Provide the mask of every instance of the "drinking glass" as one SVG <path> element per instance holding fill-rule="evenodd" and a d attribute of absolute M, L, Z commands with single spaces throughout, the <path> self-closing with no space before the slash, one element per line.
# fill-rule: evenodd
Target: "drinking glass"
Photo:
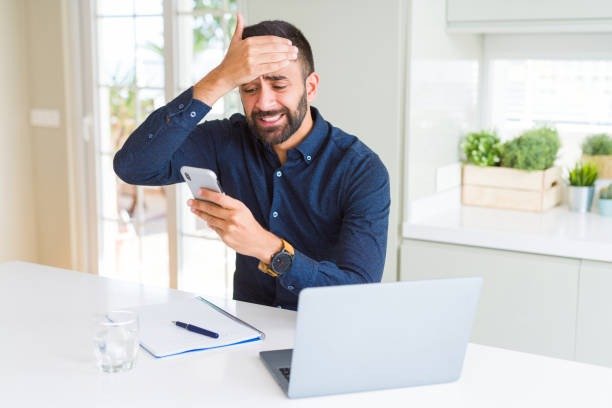
<path fill-rule="evenodd" d="M 133 311 L 121 310 L 115 310 L 96 316 L 95 321 L 94 350 L 98 367 L 104 372 L 118 372 L 130 370 L 134 365 L 139 347 L 138 332 L 139 326 L 137 313 Z"/>

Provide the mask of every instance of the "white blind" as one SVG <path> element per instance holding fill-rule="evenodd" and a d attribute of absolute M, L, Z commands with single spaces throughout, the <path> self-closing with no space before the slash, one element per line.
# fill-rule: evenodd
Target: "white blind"
<path fill-rule="evenodd" d="M 504 121 L 540 123 L 552 123 L 557 125 L 600 126 L 612 126 L 612 61 L 599 60 L 595 61 L 553 60 L 527 60 L 494 60 L 491 66 L 494 90 L 495 119 Z"/>
<path fill-rule="evenodd" d="M 487 76 L 484 105 L 487 111 L 484 126 L 497 129 L 502 139 L 508 139 L 534 126 L 551 125 L 557 128 L 561 139 L 560 164 L 570 166 L 580 157 L 582 140 L 587 136 L 596 133 L 612 133 L 612 58 L 611 35 L 507 35 L 503 36 L 486 36 L 485 41 L 485 63 L 487 67 Z"/>

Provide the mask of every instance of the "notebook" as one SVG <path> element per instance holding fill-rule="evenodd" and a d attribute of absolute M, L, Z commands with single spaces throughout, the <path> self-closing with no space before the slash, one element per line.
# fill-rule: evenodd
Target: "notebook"
<path fill-rule="evenodd" d="M 460 376 L 480 293 L 482 278 L 461 278 L 433 280 L 336 286 L 303 289 L 299 297 L 295 344 L 294 349 L 266 351 L 260 352 L 260 357 L 276 381 L 290 398 L 314 396 L 442 383 L 457 380 Z"/>
<path fill-rule="evenodd" d="M 141 347 L 157 358 L 170 356 L 188 352 L 211 349 L 264 339 L 266 334 L 200 296 L 189 299 L 139 307 L 134 309 L 138 313 L 140 326 L 139 333 Z M 213 338 L 189 331 L 174 325 L 172 321 L 181 321 L 204 328 L 219 334 L 219 338 Z"/>

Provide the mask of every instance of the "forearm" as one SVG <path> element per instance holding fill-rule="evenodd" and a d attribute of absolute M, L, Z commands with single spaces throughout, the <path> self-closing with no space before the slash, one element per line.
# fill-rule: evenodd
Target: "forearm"
<path fill-rule="evenodd" d="M 218 66 L 217 67 L 195 84 L 193 88 L 193 98 L 196 99 L 209 106 L 213 106 L 214 103 L 237 86 L 233 83 L 224 75 L 223 75 Z"/>
<path fill-rule="evenodd" d="M 178 172 L 169 172 L 169 168 L 172 158 L 195 128 L 200 120 L 210 111 L 210 107 L 193 98 L 192 89 L 188 89 L 165 106 L 154 111 L 130 136 L 123 146 L 116 154 L 114 158 L 114 170 L 121 179 L 132 184 L 152 185 L 159 184 L 168 184 L 180 181 L 177 177 Z"/>
<path fill-rule="evenodd" d="M 307 287 L 330 286 L 337 285 L 379 282 L 381 280 L 384 266 L 385 255 L 385 251 L 380 251 L 369 258 L 366 264 L 359 265 L 353 264 L 345 264 L 339 265 L 330 261 L 317 261 L 296 250 L 293 262 L 290 271 L 279 278 L 279 283 L 287 289 L 297 294 L 303 289 Z"/>

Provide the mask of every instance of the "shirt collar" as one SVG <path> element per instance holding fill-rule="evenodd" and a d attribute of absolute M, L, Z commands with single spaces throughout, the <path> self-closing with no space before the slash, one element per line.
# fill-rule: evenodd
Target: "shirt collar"
<path fill-rule="evenodd" d="M 295 148 L 288 151 L 286 156 L 290 159 L 295 160 L 299 155 L 306 164 L 312 163 L 328 135 L 329 131 L 329 124 L 315 107 L 311 106 L 310 108 L 313 121 L 313 126 L 311 130 L 304 140 Z M 252 133 L 249 128 L 250 135 L 257 140 L 257 142 L 261 144 L 271 157 L 277 158 L 276 154 L 271 146 L 262 142 L 254 135 Z"/>

